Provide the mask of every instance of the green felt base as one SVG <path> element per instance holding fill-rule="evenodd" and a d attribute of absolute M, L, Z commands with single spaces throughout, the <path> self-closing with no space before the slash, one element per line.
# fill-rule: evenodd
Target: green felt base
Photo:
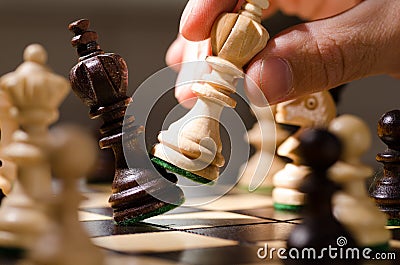
<path fill-rule="evenodd" d="M 275 204 L 273 205 L 276 210 L 283 211 L 289 211 L 298 212 L 303 209 L 303 206 L 301 205 L 290 205 L 277 203 L 273 203 Z"/>
<path fill-rule="evenodd" d="M 400 219 L 396 219 L 398 218 L 394 219 L 388 219 L 387 224 L 387 226 L 400 226 Z"/>
<path fill-rule="evenodd" d="M 122 222 L 116 222 L 117 225 L 122 226 L 128 226 L 133 225 L 141 221 L 151 217 L 160 215 L 176 208 L 184 203 L 185 199 L 186 198 L 183 198 L 175 204 L 168 204 L 154 211 L 150 212 L 137 216 L 137 217 L 121 221 Z"/>
<path fill-rule="evenodd" d="M 178 174 L 191 180 L 202 184 L 207 184 L 211 185 L 215 182 L 211 180 L 198 175 L 191 172 L 183 169 L 172 164 L 164 160 L 159 158 L 152 155 L 150 155 L 151 161 L 159 166 L 160 166 L 174 173 Z"/>
<path fill-rule="evenodd" d="M 21 258 L 25 256 L 26 252 L 24 249 L 16 247 L 8 247 L 0 246 L 0 254 L 1 256 L 5 256 L 15 258 Z"/>

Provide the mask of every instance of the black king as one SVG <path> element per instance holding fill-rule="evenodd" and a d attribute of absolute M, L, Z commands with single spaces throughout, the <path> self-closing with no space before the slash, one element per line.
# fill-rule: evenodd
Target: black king
<path fill-rule="evenodd" d="M 132 99 L 126 95 L 128 84 L 128 71 L 126 63 L 122 57 L 113 53 L 104 53 L 97 42 L 97 33 L 89 30 L 89 20 L 83 19 L 69 24 L 69 30 L 75 34 L 71 42 L 76 49 L 80 57 L 77 65 L 73 67 L 70 73 L 70 81 L 74 92 L 90 109 L 89 115 L 91 119 L 101 118 L 104 123 L 100 128 L 101 138 L 99 142 L 101 148 L 112 148 L 115 158 L 115 173 L 112 188 L 112 194 L 109 201 L 114 210 L 114 220 L 120 225 L 128 225 L 147 218 L 170 210 L 183 203 L 184 198 L 182 190 L 174 184 L 178 181 L 176 176 L 168 173 L 163 169 L 159 168 L 155 169 L 150 163 L 147 152 L 138 146 L 136 139 L 143 135 L 143 126 L 133 126 L 134 119 L 132 115 L 125 118 L 124 131 L 122 129 L 126 110 Z M 127 163 L 124 152 L 134 159 L 134 165 Z"/>

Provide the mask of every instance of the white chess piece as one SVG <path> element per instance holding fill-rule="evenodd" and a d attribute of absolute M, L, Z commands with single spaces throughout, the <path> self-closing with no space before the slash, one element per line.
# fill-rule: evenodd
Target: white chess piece
<path fill-rule="evenodd" d="M 17 129 L 18 125 L 14 116 L 15 112 L 11 104 L 8 95 L 4 91 L 0 90 L 0 128 L 1 132 L 0 147 L 0 156 L 2 151 L 11 141 L 12 135 Z M 16 177 L 16 167 L 14 163 L 4 157 L 0 157 L 2 164 L 0 168 L 0 188 L 5 195 L 8 195 L 12 189 L 13 183 Z M 0 85 L 2 82 L 0 79 Z"/>
<path fill-rule="evenodd" d="M 45 265 L 74 265 L 78 264 L 93 265 L 100 265 L 104 264 L 104 255 L 97 247 L 93 245 L 78 219 L 78 207 L 83 198 L 78 189 L 78 180 L 86 175 L 94 165 L 96 156 L 98 150 L 96 141 L 90 137 L 87 133 L 76 127 L 64 125 L 51 129 L 51 135 L 53 146 L 52 157 L 51 161 L 55 176 L 60 182 L 61 191 L 56 196 L 56 198 L 50 206 L 53 220 L 53 224 L 46 232 L 41 235 L 24 264 Z"/>
<path fill-rule="evenodd" d="M 271 106 L 271 111 L 265 107 L 261 107 L 251 106 L 257 118 L 256 122 L 253 126 L 247 133 L 246 140 L 256 149 L 254 154 L 246 164 L 242 165 L 239 171 L 241 176 L 238 186 L 249 191 L 253 182 L 263 180 L 256 190 L 263 193 L 270 193 L 273 187 L 272 180 L 273 175 L 284 167 L 286 163 L 280 157 L 275 154 L 276 146 L 281 144 L 289 135 L 289 133 L 278 126 L 276 126 L 274 116 L 276 112 L 276 106 Z"/>
<path fill-rule="evenodd" d="M 300 128 L 298 132 L 288 138 L 279 146 L 277 151 L 278 155 L 292 159 L 294 162 L 286 164 L 284 168 L 276 173 L 273 178 L 273 183 L 275 187 L 272 194 L 276 208 L 289 209 L 296 209 L 304 204 L 304 194 L 298 190 L 305 177 L 308 175 L 309 171 L 308 167 L 301 165 L 300 159 L 293 152 L 297 147 L 299 143 L 297 139 L 297 135 L 302 129 L 316 127 L 323 128 L 327 128 L 329 124 L 336 116 L 336 107 L 333 99 L 329 92 L 324 91 L 312 94 L 287 102 L 277 104 L 276 122 L 280 123 L 299 126 Z"/>
<path fill-rule="evenodd" d="M 261 24 L 262 9 L 267 8 L 269 4 L 268 0 L 246 0 L 239 13 L 226 13 L 220 16 L 214 25 L 211 34 L 211 40 L 213 55 L 206 59 L 212 69 L 211 73 L 203 76 L 203 81 L 192 85 L 192 91 L 198 98 L 195 105 L 184 117 L 172 124 L 167 130 L 160 133 L 158 139 L 160 143 L 155 146 L 153 150 L 154 155 L 179 167 L 210 180 L 215 180 L 219 175 L 219 167 L 224 166 L 224 158 L 221 153 L 222 149 L 219 128 L 219 120 L 223 107 L 235 107 L 236 101 L 229 96 L 236 91 L 235 84 L 237 79 L 243 77 L 242 67 L 253 57 L 264 48 L 270 35 Z"/>
<path fill-rule="evenodd" d="M 24 52 L 24 62 L 14 71 L 2 77 L 0 85 L 1 90 L 8 95 L 15 112 L 15 117 L 20 129 L 13 133 L 11 142 L 2 151 L 2 156 L 17 164 L 17 177 L 14 187 L 7 198 L 5 198 L 0 209 L 0 247 L 23 249 L 27 249 L 34 244 L 36 237 L 49 226 L 49 219 L 47 215 L 47 200 L 52 196 L 51 179 L 51 169 L 48 154 L 50 146 L 49 145 L 48 126 L 58 119 L 58 107 L 69 91 L 69 83 L 66 79 L 51 72 L 45 64 L 47 60 L 47 53 L 41 45 L 34 44 L 27 47 Z"/>
<path fill-rule="evenodd" d="M 371 136 L 368 126 L 358 117 L 351 115 L 342 115 L 333 120 L 328 129 L 337 136 L 341 141 L 343 145 L 343 152 L 340 160 L 329 169 L 330 178 L 341 185 L 342 189 L 334 195 L 333 202 L 333 209 L 335 217 L 344 225 L 353 236 L 360 247 L 375 247 L 387 244 L 390 238 L 390 232 L 384 228 L 387 222 L 386 217 L 377 207 L 374 202 L 368 195 L 366 188 L 366 179 L 372 175 L 373 170 L 360 161 L 361 156 L 367 151 L 371 143 Z"/>

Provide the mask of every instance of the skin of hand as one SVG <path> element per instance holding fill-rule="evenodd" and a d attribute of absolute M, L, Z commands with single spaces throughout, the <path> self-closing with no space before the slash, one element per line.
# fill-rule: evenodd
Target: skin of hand
<path fill-rule="evenodd" d="M 298 16 L 311 22 L 294 26 L 287 29 L 270 39 L 265 49 L 252 59 L 245 69 L 247 79 L 251 79 L 255 82 L 256 86 L 247 80 L 246 92 L 250 100 L 257 105 L 261 105 L 265 102 L 259 100 L 259 90 L 263 92 L 270 104 L 274 104 L 319 91 L 326 90 L 348 82 L 372 75 L 385 74 L 400 78 L 400 22 L 398 14 L 400 13 L 400 1 L 388 0 L 270 0 L 271 6 L 263 16 L 267 16 L 279 9 L 288 14 Z M 183 37 L 179 37 L 171 46 L 166 57 L 167 64 L 171 65 L 175 63 L 184 62 L 188 56 L 182 57 L 188 40 L 193 41 L 207 40 L 213 24 L 220 14 L 237 10 L 244 1 L 222 0 L 189 0 L 181 18 L 180 33 Z M 209 44 L 204 41 L 197 47 L 201 51 L 196 54 L 210 54 Z M 180 103 L 194 95 L 190 93 L 181 91 L 175 95 Z"/>

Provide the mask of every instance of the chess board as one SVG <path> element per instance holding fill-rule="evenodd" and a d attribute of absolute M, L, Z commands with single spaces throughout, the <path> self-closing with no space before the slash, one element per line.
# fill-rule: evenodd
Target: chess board
<path fill-rule="evenodd" d="M 284 248 L 286 238 L 295 225 L 301 222 L 301 217 L 295 213 L 278 211 L 274 210 L 271 197 L 255 193 L 248 193 L 238 190 L 234 190 L 217 200 L 210 203 L 196 207 L 179 207 L 163 215 L 150 218 L 133 226 L 124 227 L 115 225 L 112 218 L 112 210 L 108 205 L 108 199 L 110 192 L 110 185 L 90 185 L 85 188 L 84 195 L 87 199 L 82 203 L 79 212 L 80 219 L 95 244 L 103 250 L 107 258 L 107 265 L 154 264 L 160 265 L 179 264 L 206 265 L 219 264 L 283 264 L 278 257 L 261 259 L 257 256 L 257 251 L 267 243 L 269 248 Z M 396 253 L 396 260 L 387 261 L 383 264 L 397 264 L 400 257 L 400 227 L 392 228 L 391 252 Z M 17 262 L 1 257 L 0 265 L 13 265 Z"/>

